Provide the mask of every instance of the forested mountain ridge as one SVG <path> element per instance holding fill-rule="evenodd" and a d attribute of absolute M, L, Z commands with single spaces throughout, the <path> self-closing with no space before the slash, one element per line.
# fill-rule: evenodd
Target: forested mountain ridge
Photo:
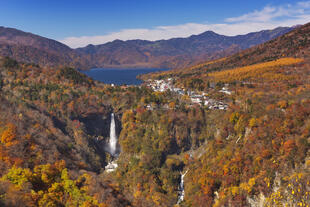
<path fill-rule="evenodd" d="M 13 28 L 0 27 L 0 55 L 4 57 L 7 56 L 15 59 L 22 62 L 29 63 L 33 63 L 38 64 L 42 66 L 53 67 L 57 67 L 66 65 L 69 66 L 74 66 L 78 67 L 82 64 L 86 64 L 81 57 L 74 52 L 74 50 L 63 44 L 54 40 L 35 35 L 31 33 L 27 33 Z"/>
<path fill-rule="evenodd" d="M 181 68 L 193 64 L 202 60 L 211 59 L 222 57 L 267 41 L 283 34 L 291 30 L 293 28 L 281 27 L 272 30 L 268 30 L 231 37 L 217 34 L 211 31 L 208 31 L 199 35 L 194 35 L 187 38 L 175 38 L 168 40 L 151 41 L 137 40 L 122 41 L 118 40 L 100 45 L 89 45 L 83 48 L 73 49 L 59 42 L 15 29 L 11 28 L 0 27 L 0 55 L 4 56 L 8 56 L 22 62 L 38 64 L 42 66 L 57 67 L 65 65 L 82 69 L 87 69 L 95 67 L 142 67 Z"/>
<path fill-rule="evenodd" d="M 292 31 L 286 34 L 262 44 L 258 45 L 226 57 L 220 59 L 209 61 L 179 70 L 174 70 L 159 74 L 161 78 L 165 76 L 186 77 L 190 77 L 197 76 L 211 72 L 224 70 L 229 69 L 233 69 L 237 67 L 241 67 L 275 60 L 286 57 L 296 57 L 303 58 L 308 52 L 309 45 L 309 41 L 308 34 L 310 25 L 309 23 Z M 145 76 L 145 78 L 153 76 L 150 74 Z"/>

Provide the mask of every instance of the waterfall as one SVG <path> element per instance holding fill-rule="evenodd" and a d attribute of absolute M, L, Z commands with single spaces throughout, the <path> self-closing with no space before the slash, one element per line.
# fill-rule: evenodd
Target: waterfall
<path fill-rule="evenodd" d="M 117 138 L 115 126 L 115 122 L 114 113 L 112 113 L 111 116 L 110 132 L 110 136 L 107 151 L 112 155 L 112 159 L 105 167 L 106 172 L 113 172 L 118 167 L 117 162 L 117 161 L 113 159 L 118 156 L 117 149 Z"/>
<path fill-rule="evenodd" d="M 188 171 L 188 169 L 186 172 L 182 174 L 181 172 L 181 179 L 178 192 L 178 200 L 177 204 L 180 204 L 184 199 L 185 194 L 184 187 L 184 178 Z"/>
<path fill-rule="evenodd" d="M 112 113 L 111 116 L 110 132 L 109 147 L 109 151 L 112 156 L 116 155 L 117 142 L 117 138 L 115 126 L 115 122 L 114 113 Z"/>

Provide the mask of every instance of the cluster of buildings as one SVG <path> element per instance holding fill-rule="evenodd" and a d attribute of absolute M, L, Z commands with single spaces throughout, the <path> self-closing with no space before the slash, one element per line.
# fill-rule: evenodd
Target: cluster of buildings
<path fill-rule="evenodd" d="M 217 101 L 213 99 L 207 99 L 209 100 L 205 100 L 205 105 L 208 106 L 209 109 L 216 109 L 223 110 L 227 110 L 228 106 L 227 104 L 220 101 Z"/>
<path fill-rule="evenodd" d="M 228 105 L 220 101 L 215 100 L 207 97 L 207 93 L 203 92 L 198 92 L 187 90 L 183 89 L 185 88 L 180 88 L 174 87 L 172 78 L 169 78 L 165 80 L 149 80 L 147 81 L 147 85 L 155 91 L 164 92 L 168 90 L 172 91 L 182 96 L 187 94 L 193 104 L 197 104 L 206 106 L 210 109 L 215 109 L 226 110 L 228 107 Z M 231 93 L 228 89 L 228 85 L 224 86 L 219 92 L 225 93 L 226 94 L 231 95 Z M 151 106 L 148 106 L 148 109 L 151 109 Z"/>
<path fill-rule="evenodd" d="M 163 92 L 169 90 L 173 91 L 174 87 L 173 86 L 173 79 L 171 78 L 166 79 L 168 80 L 154 80 L 154 81 L 150 79 L 150 80 L 147 81 L 147 85 L 153 89 L 155 91 Z"/>
<path fill-rule="evenodd" d="M 215 99 L 208 98 L 206 93 L 202 92 L 202 94 L 198 94 L 194 92 L 188 91 L 188 96 L 190 97 L 191 101 L 193 104 L 197 104 L 206 106 L 210 109 L 215 109 L 226 110 L 228 107 L 228 105 L 221 101 L 213 100 Z"/>

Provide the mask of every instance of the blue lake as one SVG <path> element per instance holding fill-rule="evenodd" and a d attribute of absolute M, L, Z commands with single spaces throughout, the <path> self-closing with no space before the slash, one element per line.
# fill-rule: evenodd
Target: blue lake
<path fill-rule="evenodd" d="M 80 71 L 95 80 L 100 81 L 107 84 L 124 85 L 122 84 L 129 85 L 140 85 L 143 81 L 140 80 L 136 78 L 138 75 L 153 72 L 166 71 L 169 69 L 115 69 L 99 68 L 95 68 L 97 69 L 93 69 L 85 71 Z"/>

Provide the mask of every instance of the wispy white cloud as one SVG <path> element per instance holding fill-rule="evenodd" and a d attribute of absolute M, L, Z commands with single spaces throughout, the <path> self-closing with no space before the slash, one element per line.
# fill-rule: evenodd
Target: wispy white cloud
<path fill-rule="evenodd" d="M 232 23 L 241 22 L 268 22 L 277 20 L 277 18 L 286 18 L 286 20 L 291 20 L 289 19 L 295 18 L 300 19 L 301 15 L 308 14 L 310 14 L 310 1 L 306 1 L 304 2 L 299 2 L 294 5 L 289 4 L 276 7 L 274 6 L 267 6 L 261 10 L 260 11 L 256 11 L 237 17 L 228 18 L 227 17 L 226 22 L 234 22 Z"/>
<path fill-rule="evenodd" d="M 59 41 L 73 48 L 82 47 L 91 44 L 97 45 L 98 44 L 102 44 L 116 39 L 125 40 L 139 39 L 150 40 L 169 39 L 175 37 L 187 37 L 195 34 L 199 34 L 208 30 L 211 30 L 220 34 L 232 36 L 233 35 L 245 34 L 251 32 L 253 32 L 265 29 L 272 29 L 279 26 L 291 26 L 299 24 L 304 24 L 310 21 L 310 1 L 302 1 L 292 5 L 290 4 L 278 6 L 274 6 L 268 5 L 261 10 L 257 10 L 238 17 L 233 17 L 225 19 L 221 24 L 207 24 L 189 23 L 180 25 L 168 26 L 160 26 L 149 29 L 140 28 L 134 29 L 126 29 L 108 34 L 105 35 L 95 36 L 69 37 Z"/>

